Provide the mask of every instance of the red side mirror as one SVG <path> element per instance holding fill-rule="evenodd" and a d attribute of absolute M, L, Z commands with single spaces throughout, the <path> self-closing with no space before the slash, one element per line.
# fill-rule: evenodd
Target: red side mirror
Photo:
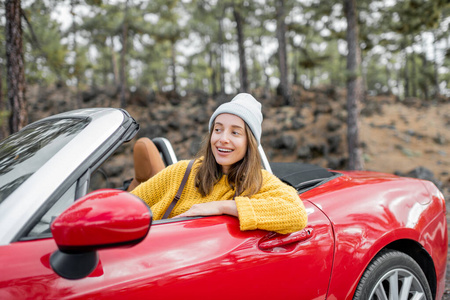
<path fill-rule="evenodd" d="M 59 216 L 55 219 L 51 226 L 51 230 L 55 241 L 61 251 L 66 252 L 77 252 L 102 248 L 120 245 L 133 245 L 144 239 L 150 228 L 152 217 L 150 209 L 142 200 L 131 194 L 120 190 L 113 190 L 112 189 L 95 191 L 81 198 L 73 204 Z"/>
<path fill-rule="evenodd" d="M 88 276 L 96 267 L 98 263 L 97 249 L 135 245 L 144 239 L 148 233 L 152 220 L 152 214 L 150 208 L 140 199 L 129 193 L 118 190 L 98 190 L 83 197 L 73 204 L 59 216 L 55 220 L 50 227 L 55 241 L 59 249 L 50 256 L 50 265 L 55 272 L 62 277 L 69 279 L 79 279 Z"/>

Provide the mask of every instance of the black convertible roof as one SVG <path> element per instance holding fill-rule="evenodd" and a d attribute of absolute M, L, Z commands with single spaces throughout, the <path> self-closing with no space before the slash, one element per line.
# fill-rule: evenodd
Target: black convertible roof
<path fill-rule="evenodd" d="M 332 172 L 325 168 L 314 165 L 295 162 L 291 163 L 276 162 L 272 162 L 270 165 L 272 169 L 273 174 L 277 176 L 281 180 L 293 186 L 298 190 L 308 188 L 312 188 L 333 178 L 341 174 Z"/>

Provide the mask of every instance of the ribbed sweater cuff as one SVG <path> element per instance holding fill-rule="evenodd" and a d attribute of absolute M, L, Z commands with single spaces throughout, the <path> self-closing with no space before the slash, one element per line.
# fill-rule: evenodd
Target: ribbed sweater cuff
<path fill-rule="evenodd" d="M 240 228 L 242 231 L 249 230 L 253 230 L 257 229 L 257 224 L 256 215 L 254 211 L 249 198 L 245 197 L 236 197 L 235 200 L 238 212 L 240 224 Z"/>

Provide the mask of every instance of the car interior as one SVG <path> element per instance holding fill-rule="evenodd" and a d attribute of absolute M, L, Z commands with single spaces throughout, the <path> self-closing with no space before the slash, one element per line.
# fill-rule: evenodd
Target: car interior
<path fill-rule="evenodd" d="M 147 180 L 165 167 L 178 161 L 172 146 L 170 142 L 165 138 L 159 137 L 151 139 L 144 137 L 137 140 L 133 149 L 133 154 L 135 173 L 135 177 L 126 190 L 130 191 L 135 188 L 138 184 Z M 278 177 L 284 182 L 294 187 L 300 193 L 304 192 L 333 179 L 341 175 L 340 173 L 334 172 L 324 168 L 314 165 L 297 162 L 275 162 L 269 163 L 262 147 L 260 145 L 259 149 L 262 160 L 262 164 L 264 168 Z"/>

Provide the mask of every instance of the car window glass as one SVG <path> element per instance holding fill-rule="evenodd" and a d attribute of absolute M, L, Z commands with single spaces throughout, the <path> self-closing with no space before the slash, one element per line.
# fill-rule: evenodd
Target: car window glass
<path fill-rule="evenodd" d="M 117 188 L 120 186 L 115 186 L 111 183 L 110 183 L 108 175 L 106 171 L 105 170 L 105 164 L 99 168 L 91 175 L 88 192 L 91 192 L 99 189 L 108 188 Z"/>
<path fill-rule="evenodd" d="M 38 237 L 44 234 L 50 234 L 50 226 L 53 220 L 58 216 L 66 209 L 75 201 L 75 197 L 76 183 L 75 183 L 65 192 L 43 216 L 39 221 L 32 229 L 28 235 L 28 237 Z"/>
<path fill-rule="evenodd" d="M 7 138 L 0 143 L 0 203 L 10 195 L 13 191 L 42 166 L 82 130 L 90 122 L 85 119 L 74 118 L 72 119 L 61 119 L 49 120 L 30 125 L 19 132 Z"/>
<path fill-rule="evenodd" d="M 103 164 L 91 174 L 88 193 L 89 192 L 104 188 L 124 189 L 124 181 L 130 181 L 134 177 L 133 156 L 129 144 L 122 144 L 119 148 L 102 163 Z"/>

